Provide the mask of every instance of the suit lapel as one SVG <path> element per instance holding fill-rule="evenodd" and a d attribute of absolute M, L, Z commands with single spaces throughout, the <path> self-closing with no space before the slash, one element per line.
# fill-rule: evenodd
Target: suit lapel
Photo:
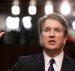
<path fill-rule="evenodd" d="M 65 55 L 62 63 L 61 70 L 62 71 L 71 71 L 70 65 L 70 61 L 68 57 Z"/>
<path fill-rule="evenodd" d="M 45 69 L 44 58 L 43 54 L 40 54 L 37 58 L 37 59 L 36 63 L 37 61 L 36 65 L 37 63 L 36 67 L 36 71 L 45 71 Z"/>

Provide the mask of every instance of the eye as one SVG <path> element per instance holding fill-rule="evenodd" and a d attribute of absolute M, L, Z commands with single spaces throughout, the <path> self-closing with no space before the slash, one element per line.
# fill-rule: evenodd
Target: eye
<path fill-rule="evenodd" d="M 44 31 L 49 31 L 49 29 L 45 29 Z"/>
<path fill-rule="evenodd" d="M 46 31 L 50 31 L 50 29 L 43 29 L 43 31 L 48 32 Z"/>
<path fill-rule="evenodd" d="M 62 29 L 58 28 L 56 28 L 55 31 L 60 32 L 62 32 Z"/>

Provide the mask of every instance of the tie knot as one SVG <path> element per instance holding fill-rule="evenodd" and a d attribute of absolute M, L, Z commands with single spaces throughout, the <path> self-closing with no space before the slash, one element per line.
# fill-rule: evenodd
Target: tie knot
<path fill-rule="evenodd" d="M 50 60 L 50 65 L 53 65 L 55 62 L 55 60 L 53 59 Z"/>

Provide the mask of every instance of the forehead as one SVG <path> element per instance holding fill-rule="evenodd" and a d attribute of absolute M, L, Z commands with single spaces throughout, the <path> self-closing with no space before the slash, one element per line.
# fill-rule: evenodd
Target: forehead
<path fill-rule="evenodd" d="M 63 27 L 62 23 L 57 20 L 52 19 L 48 19 L 44 21 L 46 22 L 43 23 L 43 27 L 47 27 L 45 26 L 50 27 L 58 27 L 62 28 Z"/>

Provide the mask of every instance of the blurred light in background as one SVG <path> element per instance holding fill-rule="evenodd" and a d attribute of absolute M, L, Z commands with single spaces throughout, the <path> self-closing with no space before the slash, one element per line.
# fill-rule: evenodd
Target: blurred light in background
<path fill-rule="evenodd" d="M 20 13 L 19 1 L 20 0 L 14 0 L 13 3 L 13 7 L 12 5 L 11 11 L 13 15 L 19 15 Z"/>
<path fill-rule="evenodd" d="M 72 27 L 75 31 L 75 19 L 72 23 Z"/>
<path fill-rule="evenodd" d="M 51 2 L 49 1 L 47 1 L 45 7 L 45 14 L 49 14 L 53 13 L 53 6 Z"/>
<path fill-rule="evenodd" d="M 34 5 L 30 5 L 28 9 L 29 14 L 31 15 L 35 15 L 36 13 L 36 6 Z"/>
<path fill-rule="evenodd" d="M 19 21 L 20 21 L 19 17 L 14 17 L 8 16 L 6 22 L 6 24 L 8 31 L 13 30 L 18 30 L 19 28 Z"/>
<path fill-rule="evenodd" d="M 23 17 L 22 20 L 24 28 L 29 29 L 32 27 L 32 22 L 31 24 L 32 17 L 30 16 L 25 16 L 27 17 Z"/>
<path fill-rule="evenodd" d="M 66 0 L 64 0 L 61 5 L 60 8 L 60 10 L 61 14 L 66 15 L 67 15 L 71 12 L 71 8 L 69 2 Z"/>
<path fill-rule="evenodd" d="M 28 11 L 30 15 L 35 15 L 37 10 L 36 7 L 36 1 L 35 0 L 31 0 L 30 3 L 29 8 L 28 6 Z"/>
<path fill-rule="evenodd" d="M 75 11 L 73 11 L 72 14 L 72 16 L 75 16 Z"/>
<path fill-rule="evenodd" d="M 12 8 L 12 14 L 15 15 L 19 15 L 20 13 L 20 7 L 16 5 L 12 6 L 11 10 Z"/>

